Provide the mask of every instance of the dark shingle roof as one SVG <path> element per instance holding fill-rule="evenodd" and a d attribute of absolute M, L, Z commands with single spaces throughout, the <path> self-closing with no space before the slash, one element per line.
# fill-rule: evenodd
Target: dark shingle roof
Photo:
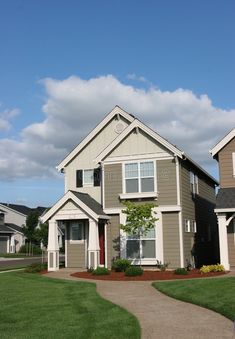
<path fill-rule="evenodd" d="M 15 232 L 11 229 L 5 224 L 1 225 L 0 226 L 0 233 L 13 233 Z"/>
<path fill-rule="evenodd" d="M 43 212 L 48 208 L 39 206 L 35 208 L 30 208 L 26 206 L 22 205 L 14 204 L 4 203 L 0 203 L 2 205 L 10 208 L 11 209 L 16 211 L 27 216 L 30 212 L 35 211 L 39 213 L 40 216 L 41 214 L 42 216 Z"/>
<path fill-rule="evenodd" d="M 79 192 L 71 191 L 75 196 L 79 199 L 95 213 L 95 214 L 100 215 L 106 215 L 103 210 L 101 205 L 88 194 Z"/>
<path fill-rule="evenodd" d="M 6 226 L 14 231 L 18 232 L 23 233 L 22 231 L 22 227 L 16 225 L 11 223 L 5 223 Z"/>
<path fill-rule="evenodd" d="M 219 189 L 216 199 L 216 207 L 217 209 L 222 208 L 235 208 L 235 188 L 223 188 Z"/>

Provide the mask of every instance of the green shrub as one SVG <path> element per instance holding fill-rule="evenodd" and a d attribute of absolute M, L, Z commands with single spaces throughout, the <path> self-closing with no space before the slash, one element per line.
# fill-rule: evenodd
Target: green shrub
<path fill-rule="evenodd" d="M 131 266 L 131 264 L 129 260 L 125 259 L 117 259 L 113 262 L 112 269 L 115 270 L 117 272 L 125 272 L 127 268 Z"/>
<path fill-rule="evenodd" d="M 34 255 L 41 254 L 42 252 L 41 248 L 38 246 L 34 245 L 30 246 L 27 244 L 23 245 L 22 245 L 19 250 L 19 253 L 23 253 L 26 254 L 30 252 L 30 254 Z"/>
<path fill-rule="evenodd" d="M 94 269 L 93 267 L 89 267 L 91 268 L 87 268 L 87 272 L 90 273 L 91 273 L 95 270 Z"/>
<path fill-rule="evenodd" d="M 141 267 L 137 266 L 130 266 L 130 267 L 126 269 L 125 274 L 125 276 L 139 276 L 143 274 L 143 269 Z"/>
<path fill-rule="evenodd" d="M 203 274 L 211 272 L 224 272 L 225 270 L 224 266 L 220 264 L 215 264 L 217 265 L 204 265 L 200 268 L 200 272 Z"/>
<path fill-rule="evenodd" d="M 159 267 L 160 271 L 166 271 L 166 270 L 170 263 L 162 263 L 162 262 L 157 260 L 157 265 L 156 265 L 158 269 Z"/>
<path fill-rule="evenodd" d="M 47 269 L 47 264 L 45 263 L 46 264 L 42 264 L 34 263 L 36 264 L 32 264 L 26 267 L 25 272 L 28 273 L 38 273 L 46 269 Z"/>
<path fill-rule="evenodd" d="M 106 275 L 110 274 L 109 270 L 107 268 L 103 267 L 98 267 L 92 271 L 92 275 Z"/>
<path fill-rule="evenodd" d="M 181 275 L 187 275 L 188 273 L 187 269 L 183 268 L 178 268 L 174 270 L 174 274 Z"/>

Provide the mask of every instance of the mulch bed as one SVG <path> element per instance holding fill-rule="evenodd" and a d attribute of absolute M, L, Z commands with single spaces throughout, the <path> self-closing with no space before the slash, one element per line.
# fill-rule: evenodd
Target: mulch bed
<path fill-rule="evenodd" d="M 145 270 L 142 276 L 129 277 L 125 276 L 125 272 L 117 272 L 111 271 L 109 275 L 92 275 L 92 273 L 86 272 L 77 272 L 70 275 L 78 278 L 98 280 L 117 281 L 141 281 L 162 280 L 185 279 L 197 278 L 212 277 L 227 274 L 224 272 L 212 272 L 204 274 L 201 274 L 199 270 L 195 269 L 191 271 L 189 271 L 187 275 L 178 275 L 173 273 L 175 272 L 171 271 L 155 271 Z"/>

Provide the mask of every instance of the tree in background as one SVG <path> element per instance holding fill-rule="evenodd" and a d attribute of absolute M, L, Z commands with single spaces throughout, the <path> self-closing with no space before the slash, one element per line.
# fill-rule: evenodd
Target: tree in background
<path fill-rule="evenodd" d="M 148 203 L 138 205 L 132 202 L 128 201 L 123 201 L 123 205 L 127 208 L 122 211 L 126 216 L 126 225 L 122 224 L 120 225 L 121 229 L 125 231 L 127 235 L 131 235 L 139 237 L 137 238 L 139 239 L 144 236 L 147 235 L 148 232 L 155 227 L 155 223 L 158 219 L 154 217 L 154 212 L 152 211 L 154 207 L 156 207 L 154 204 Z M 139 252 L 140 266 L 141 264 L 140 242 L 140 240 L 139 243 Z"/>
<path fill-rule="evenodd" d="M 36 229 L 38 225 L 39 213 L 36 211 L 31 211 L 28 215 L 26 219 L 26 223 L 27 224 L 23 225 L 22 231 L 24 235 L 27 239 L 28 247 L 28 255 L 34 254 L 33 253 L 33 245 L 38 245 L 37 233 Z"/>
<path fill-rule="evenodd" d="M 48 223 L 40 223 L 38 228 L 36 230 L 36 236 L 38 241 L 42 243 L 44 247 L 47 247 L 48 243 Z"/>

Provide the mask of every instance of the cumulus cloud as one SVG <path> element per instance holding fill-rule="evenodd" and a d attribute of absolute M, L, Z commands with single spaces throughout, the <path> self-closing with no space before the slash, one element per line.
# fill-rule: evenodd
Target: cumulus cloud
<path fill-rule="evenodd" d="M 172 92 L 162 91 L 153 87 L 143 89 L 125 84 L 112 75 L 108 75 L 85 80 L 75 76 L 62 80 L 49 78 L 41 80 L 41 84 L 45 87 L 46 95 L 45 103 L 42 108 L 44 118 L 43 122 L 31 124 L 22 130 L 20 141 L 8 139 L 0 139 L 0 177 L 6 180 L 14 179 L 18 177 L 49 177 L 57 175 L 55 167 L 105 115 L 116 105 L 133 114 L 164 137 L 184 151 L 203 166 L 208 166 L 213 163 L 208 153 L 209 149 L 232 128 L 234 123 L 235 109 L 227 110 L 215 107 L 207 95 L 196 96 L 192 91 L 184 89 L 178 89 Z"/>
<path fill-rule="evenodd" d="M 9 110 L 8 109 L 1 112 L 0 113 L 0 131 L 6 131 L 10 130 L 11 126 L 10 120 L 19 114 L 21 112 L 17 109 L 13 109 Z"/>

